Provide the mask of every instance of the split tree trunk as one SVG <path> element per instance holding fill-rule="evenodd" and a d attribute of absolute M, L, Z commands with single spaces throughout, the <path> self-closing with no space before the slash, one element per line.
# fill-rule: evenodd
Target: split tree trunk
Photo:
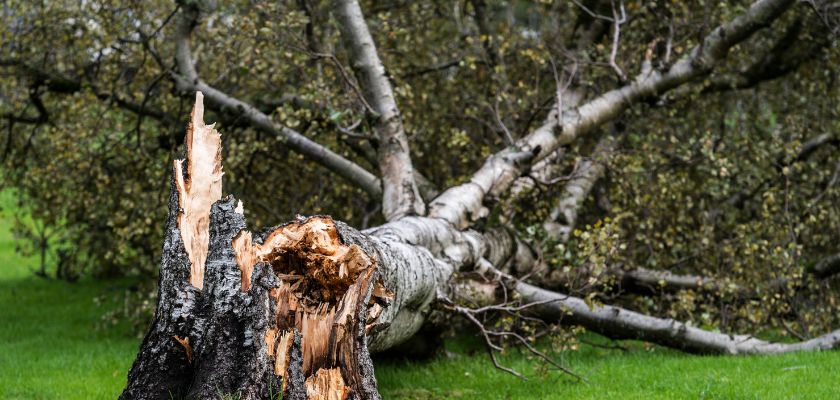
<path fill-rule="evenodd" d="M 122 399 L 218 398 L 263 399 L 282 397 L 286 399 L 379 399 L 370 353 L 385 350 L 405 341 L 420 330 L 434 300 L 448 300 L 459 287 L 452 278 L 457 270 L 490 278 L 489 302 L 501 284 L 519 293 L 526 302 L 537 302 L 529 310 L 549 323 L 573 323 L 612 337 L 633 338 L 691 351 L 730 353 L 768 353 L 835 348 L 840 341 L 840 330 L 800 344 L 777 345 L 749 338 L 704 331 L 676 321 L 652 317 L 611 306 L 589 307 L 583 300 L 534 287 L 496 270 L 495 266 L 511 265 L 516 272 L 541 261 L 508 230 L 493 230 L 484 234 L 461 229 L 441 218 L 407 217 L 361 232 L 325 216 L 304 218 L 254 234 L 246 230 L 243 205 L 231 196 L 222 199 L 220 146 L 219 133 L 203 122 L 203 95 L 198 93 L 188 129 L 186 159 L 175 161 L 161 265 L 157 311 L 128 377 Z"/>
<path fill-rule="evenodd" d="M 280 393 L 287 399 L 379 398 L 369 352 L 387 349 L 410 337 L 421 328 L 426 310 L 454 271 L 451 263 L 439 262 L 426 247 L 393 238 L 418 227 L 407 219 L 383 227 L 367 235 L 325 216 L 302 219 L 254 235 L 246 231 L 242 205 L 230 196 L 221 200 L 221 164 L 217 131 L 203 123 L 203 96 L 198 92 L 188 131 L 186 160 L 175 162 L 160 274 L 158 309 L 130 372 L 123 399 L 213 398 L 232 393 L 242 399 L 271 398 Z M 432 223 L 421 231 L 424 237 L 450 238 L 456 231 L 447 229 L 443 223 Z M 455 251 L 462 260 L 472 252 Z M 434 248 L 434 244 L 417 237 L 424 245 Z"/>

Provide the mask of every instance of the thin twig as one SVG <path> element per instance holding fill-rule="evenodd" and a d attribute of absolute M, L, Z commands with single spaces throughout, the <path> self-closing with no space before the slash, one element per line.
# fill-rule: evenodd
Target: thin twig
<path fill-rule="evenodd" d="M 506 372 L 516 377 L 525 381 L 529 380 L 525 376 L 510 368 L 499 364 L 494 352 L 492 351 L 502 351 L 503 349 L 493 343 L 488 333 L 483 324 L 479 321 L 470 313 L 465 311 L 469 309 L 461 307 L 454 307 L 454 310 L 466 316 L 477 327 L 484 337 L 487 351 L 495 368 Z"/>
<path fill-rule="evenodd" d="M 623 0 L 620 3 L 620 17 L 615 5 L 615 1 L 611 1 L 612 8 L 614 29 L 613 30 L 613 40 L 609 63 L 611 67 L 615 70 L 622 82 L 625 82 L 627 79 L 626 75 L 616 62 L 616 58 L 620 41 L 621 25 L 627 21 Z"/>
<path fill-rule="evenodd" d="M 584 378 L 558 363 L 534 347 L 522 336 L 514 332 L 489 332 L 490 335 L 503 336 L 508 336 L 516 338 L 520 342 L 532 353 L 561 371 L 575 378 L 580 381 L 588 383 L 588 381 Z"/>
<path fill-rule="evenodd" d="M 511 133 L 506 126 L 502 120 L 499 114 L 498 105 L 498 98 L 493 107 L 488 106 L 496 121 L 499 126 L 504 134 L 503 137 L 505 141 L 505 146 L 510 146 L 514 144 L 514 139 Z"/>
<path fill-rule="evenodd" d="M 594 12 L 578 1 L 576 0 L 572 0 L 572 2 L 584 11 L 589 15 L 594 18 L 603 20 L 611 22 L 614 22 L 614 19 L 609 17 L 598 14 Z"/>

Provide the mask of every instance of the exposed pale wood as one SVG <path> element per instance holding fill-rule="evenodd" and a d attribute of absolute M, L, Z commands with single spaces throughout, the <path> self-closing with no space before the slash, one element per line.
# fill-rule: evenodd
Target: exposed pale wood
<path fill-rule="evenodd" d="M 192 362 L 193 356 L 193 351 L 191 346 L 189 342 L 189 337 L 182 338 L 174 334 L 173 339 L 174 339 L 184 348 L 187 359 L 190 362 Z"/>
<path fill-rule="evenodd" d="M 266 344 L 267 349 L 269 357 L 274 357 L 276 352 L 275 350 L 277 338 L 278 330 L 273 328 L 266 330 L 264 339 Z"/>
<path fill-rule="evenodd" d="M 342 400 L 347 399 L 350 393 L 350 387 L 346 385 L 341 375 L 340 370 L 336 368 L 330 369 L 320 369 L 306 380 L 305 384 L 308 397 L 311 400 Z"/>
<path fill-rule="evenodd" d="M 276 345 L 276 349 L 268 354 L 271 357 L 275 357 L 274 370 L 275 375 L 282 377 L 282 380 L 284 384 L 284 391 L 285 389 L 285 385 L 287 381 L 286 374 L 289 364 L 289 351 L 293 341 L 294 332 L 288 331 L 282 335 Z"/>
<path fill-rule="evenodd" d="M 236 254 L 237 264 L 239 267 L 241 274 L 241 290 L 246 293 L 250 288 L 252 275 L 254 266 L 256 263 L 255 252 L 251 251 L 252 246 L 252 234 L 248 231 L 243 231 L 234 238 L 232 245 Z M 240 201 L 238 207 L 241 207 L 242 203 Z"/>
<path fill-rule="evenodd" d="M 378 281 L 374 282 L 376 261 L 357 245 L 342 243 L 334 222 L 328 217 L 313 217 L 304 221 L 284 225 L 269 233 L 261 243 L 255 243 L 250 232 L 242 231 L 233 241 L 232 246 L 236 254 L 235 258 L 242 274 L 243 291 L 246 291 L 251 272 L 257 263 L 267 264 L 281 281 L 280 286 L 271 290 L 270 297 L 275 302 L 276 332 L 269 331 L 266 335 L 269 357 L 274 359 L 274 373 L 286 383 L 288 371 L 293 368 L 287 355 L 291 347 L 292 332 L 300 332 L 302 359 L 299 368 L 305 378 L 309 398 L 344 398 L 351 390 L 352 382 L 358 381 L 356 365 L 358 361 L 357 348 L 365 330 L 357 328 L 362 324 L 372 325 L 383 311 L 383 306 L 395 296 Z M 334 377 L 327 379 L 326 371 L 338 370 L 339 385 Z M 361 305 L 367 311 L 363 320 L 356 320 Z M 362 304 L 368 292 L 370 299 Z"/>
<path fill-rule="evenodd" d="M 186 138 L 186 160 L 174 160 L 175 179 L 181 211 L 177 220 L 183 242 L 191 263 L 190 284 L 199 289 L 203 288 L 205 262 L 207 258 L 209 239 L 209 223 L 210 209 L 213 203 L 222 197 L 221 135 L 211 125 L 205 125 L 203 118 L 204 114 L 203 96 L 201 92 L 196 92 L 196 100 L 191 115 Z M 184 174 L 183 161 L 187 161 L 186 178 Z"/>

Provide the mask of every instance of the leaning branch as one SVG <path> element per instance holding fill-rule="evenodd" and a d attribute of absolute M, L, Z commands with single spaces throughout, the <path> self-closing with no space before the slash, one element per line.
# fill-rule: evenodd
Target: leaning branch
<path fill-rule="evenodd" d="M 618 286 L 614 287 L 622 292 L 646 295 L 662 293 L 674 293 L 686 290 L 711 294 L 736 299 L 758 299 L 770 293 L 776 293 L 788 288 L 796 288 L 799 284 L 791 279 L 782 277 L 766 280 L 756 285 L 745 285 L 711 276 L 691 274 L 679 274 L 666 270 L 656 270 L 639 267 L 627 268 L 620 264 L 609 265 L 604 272 Z M 573 272 L 556 269 L 551 270 L 535 248 L 521 240 L 511 229 L 497 228 L 484 232 L 481 236 L 487 250 L 485 257 L 496 269 L 524 280 L 528 280 L 544 288 L 564 291 L 574 289 L 574 282 L 583 277 L 587 278 L 593 275 L 590 268 L 586 267 Z M 805 269 L 805 273 L 819 280 L 828 279 L 840 273 L 840 253 L 834 253 L 817 260 L 812 265 Z"/>
<path fill-rule="evenodd" d="M 776 79 L 795 71 L 802 65 L 817 57 L 822 49 L 831 44 L 830 35 L 822 35 L 816 31 L 823 28 L 815 16 L 804 21 L 800 19 L 793 22 L 779 39 L 751 65 L 743 69 L 719 76 L 713 77 L 702 92 L 717 92 L 733 90 L 740 90 L 752 88 L 764 82 Z M 804 27 L 808 30 L 804 34 L 814 39 L 805 41 L 798 40 Z"/>
<path fill-rule="evenodd" d="M 614 339 L 631 339 L 644 341 L 688 352 L 706 354 L 773 354 L 797 351 L 811 351 L 832 349 L 840 346 L 840 329 L 809 340 L 796 343 L 774 343 L 758 339 L 749 335 L 734 335 L 704 330 L 673 319 L 655 317 L 618 307 L 607 305 L 593 305 L 580 298 L 544 289 L 524 282 L 496 269 L 492 266 L 486 266 L 483 275 L 501 283 L 511 291 L 517 293 L 522 304 L 518 311 L 527 312 L 547 323 L 557 323 L 583 326 L 589 330 Z M 506 259 L 513 258 L 518 246 L 506 246 L 507 254 L 499 249 L 485 252 L 487 264 L 502 265 Z M 503 243 L 495 239 L 490 243 Z"/>
<path fill-rule="evenodd" d="M 472 221 L 482 215 L 482 204 L 485 197 L 498 195 L 505 192 L 527 167 L 547 156 L 559 147 L 590 131 L 617 116 L 624 110 L 641 99 L 660 95 L 706 74 L 727 55 L 728 50 L 780 16 L 795 1 L 791 0 L 760 0 L 752 5 L 744 14 L 717 28 L 706 37 L 702 44 L 691 50 L 690 56 L 680 60 L 663 73 L 652 70 L 643 71 L 632 83 L 606 93 L 577 108 L 576 112 L 567 113 L 553 121 L 548 122 L 511 146 L 489 157 L 483 166 L 464 184 L 448 189 L 430 204 L 430 216 L 441 218 L 459 227 L 469 226 Z"/>
<path fill-rule="evenodd" d="M 606 135 L 599 141 L 590 157 L 580 161 L 574 171 L 571 178 L 564 187 L 563 194 L 552 209 L 548 218 L 543 225 L 547 233 L 551 236 L 557 238 L 563 242 L 567 241 L 577 222 L 579 210 L 597 182 L 605 174 L 607 160 L 617 147 L 620 139 L 613 135 Z"/>
<path fill-rule="evenodd" d="M 424 215 L 425 205 L 419 193 L 415 180 L 408 142 L 391 85 L 388 79 L 358 2 L 354 0 L 336 0 L 334 4 L 339 28 L 353 68 L 360 81 L 366 103 L 371 106 L 376 118 L 374 127 L 379 139 L 378 153 L 379 165 L 382 176 L 383 204 L 383 214 L 388 221 L 407 215 Z"/>
<path fill-rule="evenodd" d="M 191 35 L 199 16 L 199 10 L 195 7 L 184 7 L 181 12 L 180 24 L 175 35 L 178 72 L 171 75 L 181 93 L 203 92 L 210 106 L 218 110 L 232 113 L 247 121 L 255 128 L 281 139 L 288 147 L 332 171 L 373 196 L 379 197 L 383 193 L 378 178 L 357 164 L 347 159 L 292 129 L 275 123 L 267 115 L 251 105 L 227 94 L 201 81 L 195 68 L 190 45 Z"/>

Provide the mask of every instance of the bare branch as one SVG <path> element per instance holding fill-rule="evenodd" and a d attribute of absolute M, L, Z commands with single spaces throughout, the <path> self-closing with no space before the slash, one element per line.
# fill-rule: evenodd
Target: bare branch
<path fill-rule="evenodd" d="M 569 375 L 580 381 L 586 382 L 586 380 L 577 374 L 553 360 L 549 357 L 532 346 L 530 342 L 515 332 L 503 331 L 499 332 L 490 330 L 474 315 L 493 310 L 514 310 L 518 311 L 544 303 L 543 301 L 522 306 L 511 306 L 501 305 L 493 307 L 484 307 L 477 309 L 472 309 L 464 307 L 452 305 L 447 306 L 447 308 L 465 317 L 475 325 L 484 338 L 486 348 L 493 364 L 495 368 L 502 370 L 523 380 L 527 380 L 526 377 L 511 368 L 501 365 L 496 358 L 494 351 L 501 351 L 504 349 L 492 341 L 491 336 L 504 337 L 512 337 L 518 340 L 527 350 L 547 363 L 555 367 L 560 371 Z"/>
<path fill-rule="evenodd" d="M 840 329 L 810 340 L 796 343 L 773 343 L 757 339 L 749 335 L 732 335 L 704 330 L 673 319 L 659 318 L 643 314 L 615 306 L 592 304 L 580 298 L 544 289 L 511 277 L 499 271 L 494 272 L 502 279 L 502 283 L 520 295 L 520 300 L 529 306 L 526 311 L 548 323 L 557 323 L 579 325 L 592 331 L 614 339 L 632 339 L 641 340 L 693 353 L 720 354 L 773 354 L 800 351 L 829 350 L 840 346 Z M 510 256 L 498 250 L 487 254 L 491 257 L 490 262 L 498 262 Z M 783 280 L 768 282 L 767 288 L 780 288 L 788 283 Z M 515 252 L 519 246 L 507 246 L 507 252 Z"/>
<path fill-rule="evenodd" d="M 379 139 L 378 154 L 380 171 L 382 176 L 383 214 L 387 220 L 397 219 L 407 215 L 425 215 L 425 205 L 415 182 L 409 146 L 391 85 L 385 73 L 385 69 L 379 57 L 360 7 L 356 0 L 336 0 L 334 4 L 339 27 L 354 70 L 361 84 L 365 100 L 372 108 L 376 115 L 375 129 Z"/>
<path fill-rule="evenodd" d="M 620 0 L 620 16 L 615 4 L 614 0 L 611 2 L 613 17 L 613 39 L 609 62 L 610 66 L 614 69 L 622 82 L 626 81 L 627 77 L 623 70 L 618 65 L 616 62 L 616 58 L 620 42 L 621 25 L 627 21 L 623 0 Z"/>
<path fill-rule="evenodd" d="M 596 13 L 581 3 L 577 0 L 572 0 L 573 3 L 580 8 L 587 14 L 593 18 L 598 19 L 599 19 L 613 23 L 615 19 Z"/>
<path fill-rule="evenodd" d="M 569 236 L 574 229 L 576 224 L 579 210 L 597 182 L 605 173 L 607 160 L 618 146 L 622 135 L 616 136 L 608 133 L 599 141 L 590 157 L 579 161 L 571 178 L 565 185 L 564 193 L 550 213 L 549 217 L 543 224 L 544 228 L 548 234 L 564 242 L 568 241 Z"/>
<path fill-rule="evenodd" d="M 818 56 L 821 50 L 831 43 L 829 35 L 823 35 L 816 31 L 821 25 L 814 17 L 805 21 L 798 19 L 788 26 L 782 36 L 753 63 L 742 70 L 713 77 L 703 91 L 712 92 L 749 89 L 763 82 L 779 78 L 795 71 L 802 65 Z M 814 39 L 805 41 L 798 40 L 803 28 L 808 29 L 807 35 Z"/>
<path fill-rule="evenodd" d="M 409 70 L 400 75 L 400 79 L 408 79 L 417 77 L 436 72 L 448 70 L 448 69 L 458 67 L 464 60 L 459 58 L 455 60 L 435 65 L 423 67 L 418 67 L 414 69 Z"/>
<path fill-rule="evenodd" d="M 520 335 L 514 332 L 490 332 L 491 335 L 514 337 L 516 339 L 530 351 L 530 352 L 559 370 L 573 377 L 579 381 L 588 383 L 586 379 L 567 368 L 561 365 L 542 352 L 538 350 L 527 340 Z"/>
<path fill-rule="evenodd" d="M 618 89 L 610 91 L 581 106 L 573 113 L 567 113 L 557 120 L 549 121 L 511 146 L 489 157 L 483 166 L 464 184 L 448 189 L 430 204 L 430 216 L 441 218 L 459 227 L 469 226 L 472 221 L 486 214 L 482 212 L 484 198 L 488 196 L 498 196 L 508 190 L 514 181 L 532 164 L 544 158 L 561 146 L 590 131 L 619 115 L 623 110 L 641 99 L 660 95 L 710 72 L 713 66 L 725 57 L 731 47 L 749 37 L 752 33 L 769 24 L 793 4 L 794 0 L 760 0 L 752 5 L 744 14 L 719 27 L 706 37 L 702 45 L 694 48 L 688 57 L 680 60 L 663 74 L 655 72 L 640 75 L 632 82 Z M 529 160 L 512 156 L 528 152 L 533 155 Z"/>
<path fill-rule="evenodd" d="M 502 351 L 503 349 L 493 343 L 488 333 L 483 324 L 479 321 L 470 313 L 466 312 L 462 312 L 463 308 L 459 307 L 455 307 L 454 309 L 463 315 L 477 327 L 483 336 L 488 354 L 490 357 L 494 367 L 510 374 L 520 379 L 527 381 L 527 378 L 520 373 L 508 367 L 501 365 L 496 358 L 494 351 Z"/>
<path fill-rule="evenodd" d="M 516 282 L 513 287 L 527 301 L 552 301 L 531 309 L 538 315 L 547 321 L 559 322 L 580 325 L 592 331 L 614 339 L 632 339 L 641 340 L 689 352 L 711 354 L 775 354 L 799 351 L 832 349 L 840 345 L 840 329 L 809 340 L 795 343 L 774 343 L 758 339 L 750 335 L 736 335 L 707 331 L 672 319 L 658 318 L 613 306 L 590 305 L 582 299 L 553 292 L 522 282 Z"/>
<path fill-rule="evenodd" d="M 181 21 L 176 33 L 176 57 L 179 73 L 172 74 L 180 92 L 184 95 L 198 91 L 202 92 L 209 105 L 217 110 L 232 113 L 247 121 L 255 128 L 282 139 L 284 144 L 313 161 L 325 167 L 374 196 L 379 197 L 382 193 L 379 180 L 372 174 L 360 166 L 290 128 L 274 123 L 269 116 L 254 107 L 211 86 L 200 80 L 194 65 L 190 47 L 190 38 L 199 16 L 199 9 L 185 6 L 181 11 Z"/>

